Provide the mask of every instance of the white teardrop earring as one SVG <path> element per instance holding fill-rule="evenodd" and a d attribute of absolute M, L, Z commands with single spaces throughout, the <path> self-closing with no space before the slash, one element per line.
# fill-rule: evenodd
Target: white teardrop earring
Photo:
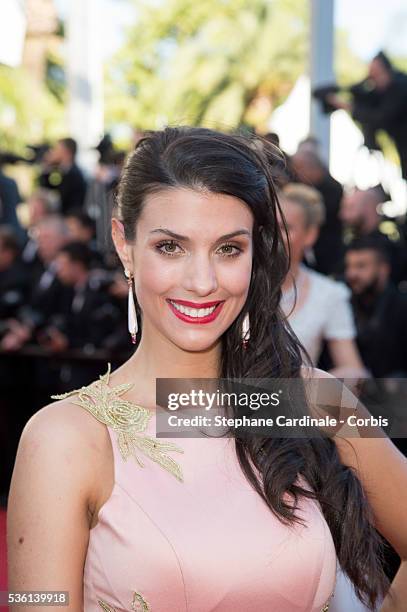
<path fill-rule="evenodd" d="M 137 343 L 136 342 L 136 338 L 138 330 L 138 326 L 133 290 L 133 275 L 127 270 L 125 270 L 125 275 L 127 279 L 129 289 L 128 296 L 128 328 L 131 338 L 133 344 Z"/>
<path fill-rule="evenodd" d="M 247 312 L 242 323 L 242 335 L 243 347 L 246 348 L 249 340 L 250 338 L 250 322 L 249 315 Z"/>

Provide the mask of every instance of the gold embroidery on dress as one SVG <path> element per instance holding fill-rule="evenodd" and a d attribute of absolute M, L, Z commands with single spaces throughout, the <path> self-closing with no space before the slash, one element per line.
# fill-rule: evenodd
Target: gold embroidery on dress
<path fill-rule="evenodd" d="M 135 591 L 132 603 L 132 605 L 131 609 L 136 612 L 151 612 L 151 607 L 141 594 Z"/>
<path fill-rule="evenodd" d="M 104 611 L 105 612 L 116 612 L 116 609 L 111 606 L 104 601 L 99 599 L 98 598 L 98 603 L 100 606 Z"/>
<path fill-rule="evenodd" d="M 324 605 L 320 612 L 329 612 L 329 608 L 331 600 L 332 599 L 334 595 L 334 590 L 329 597 L 327 601 Z"/>
<path fill-rule="evenodd" d="M 134 590 L 133 601 L 132 599 L 131 609 L 135 612 L 151 612 L 151 607 L 141 594 Z M 106 612 L 116 612 L 116 609 L 103 600 L 97 599 L 98 603 L 102 609 Z"/>
<path fill-rule="evenodd" d="M 137 450 L 142 452 L 176 477 L 179 481 L 183 481 L 182 470 L 172 457 L 168 456 L 164 451 L 174 451 L 184 453 L 183 449 L 170 442 L 163 442 L 145 435 L 140 435 L 146 428 L 152 414 L 148 409 L 120 398 L 133 387 L 133 383 L 119 385 L 115 387 L 108 387 L 112 364 L 108 363 L 108 372 L 89 385 L 60 395 L 52 395 L 52 399 L 60 400 L 78 394 L 78 400 L 73 403 L 84 408 L 100 421 L 110 427 L 118 433 L 118 443 L 121 454 L 125 461 L 132 454 L 140 466 L 145 467 L 138 456 Z"/>

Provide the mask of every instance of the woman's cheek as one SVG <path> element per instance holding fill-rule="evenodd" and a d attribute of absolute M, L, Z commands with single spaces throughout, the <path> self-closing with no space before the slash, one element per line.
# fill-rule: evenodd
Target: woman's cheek
<path fill-rule="evenodd" d="M 246 294 L 249 288 L 251 277 L 252 266 L 251 259 L 246 260 L 248 261 L 240 261 L 239 265 L 235 264 L 231 266 L 223 266 L 218 276 L 218 283 L 221 288 L 232 296 L 242 296 Z"/>
<path fill-rule="evenodd" d="M 176 284 L 176 270 L 174 266 L 164 260 L 164 257 L 150 256 L 139 260 L 135 277 L 135 288 L 140 304 L 145 298 L 149 299 L 165 294 Z"/>

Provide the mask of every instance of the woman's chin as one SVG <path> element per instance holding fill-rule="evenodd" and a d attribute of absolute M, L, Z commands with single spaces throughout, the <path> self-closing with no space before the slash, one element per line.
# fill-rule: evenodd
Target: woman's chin
<path fill-rule="evenodd" d="M 181 337 L 172 337 L 171 340 L 176 346 L 182 350 L 189 352 L 200 352 L 207 351 L 213 348 L 218 344 L 220 340 L 220 336 L 214 336 L 211 334 L 201 334 L 197 335 L 191 334 L 192 335 L 186 334 Z"/>

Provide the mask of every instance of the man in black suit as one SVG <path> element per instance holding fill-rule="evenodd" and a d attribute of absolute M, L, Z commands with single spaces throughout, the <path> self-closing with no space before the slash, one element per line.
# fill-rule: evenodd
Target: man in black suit
<path fill-rule="evenodd" d="M 59 311 L 49 318 L 47 325 L 39 339 L 42 345 L 55 352 L 62 352 L 68 349 L 78 349 L 87 355 L 92 355 L 96 349 L 110 350 L 113 338 L 117 336 L 118 330 L 124 329 L 126 333 L 121 335 L 127 337 L 126 322 L 116 301 L 108 292 L 109 281 L 96 270 L 92 270 L 93 254 L 88 246 L 80 242 L 72 242 L 62 247 L 56 259 L 57 277 L 61 284 L 72 291 L 71 300 L 65 300 Z M 97 372 L 100 366 L 91 362 L 67 360 L 62 366 L 64 373 L 62 384 L 69 388 L 81 386 L 88 383 Z"/>
<path fill-rule="evenodd" d="M 76 141 L 71 138 L 63 138 L 57 142 L 53 148 L 47 153 L 44 159 L 45 165 L 39 179 L 40 186 L 50 189 L 54 189 L 58 191 L 60 196 L 62 214 L 65 215 L 71 210 L 83 207 L 86 195 L 87 185 L 82 172 L 75 162 L 77 147 Z"/>
<path fill-rule="evenodd" d="M 352 291 L 352 304 L 357 330 L 357 343 L 362 359 L 373 375 L 378 378 L 392 376 L 406 377 L 407 373 L 407 294 L 401 293 L 390 280 L 390 261 L 389 254 L 382 242 L 374 236 L 368 236 L 354 241 L 348 245 L 345 258 L 345 278 Z"/>
<path fill-rule="evenodd" d="M 57 277 L 63 286 L 72 288 L 72 298 L 57 315 L 55 326 L 64 338 L 65 348 L 104 348 L 106 338 L 114 332 L 117 324 L 121 318 L 121 314 L 114 303 L 107 290 L 105 278 L 92 270 L 93 254 L 90 247 L 81 242 L 70 242 L 61 248 L 56 259 L 56 267 Z"/>
<path fill-rule="evenodd" d="M 404 239 L 397 225 L 392 221 L 382 224 L 383 218 L 379 211 L 380 204 L 386 201 L 387 197 L 380 184 L 365 190 L 355 189 L 345 194 L 341 202 L 340 217 L 345 226 L 344 241 L 347 244 L 356 239 L 368 237 L 382 245 L 389 255 L 391 278 L 396 284 L 405 278 L 406 272 L 406 256 Z M 385 228 L 391 226 L 392 230 L 390 234 L 383 233 L 383 224 Z"/>
<path fill-rule="evenodd" d="M 315 269 L 321 273 L 329 275 L 338 271 L 339 262 L 341 261 L 343 252 L 342 245 L 342 223 L 339 217 L 340 205 L 343 193 L 342 185 L 331 176 L 328 169 L 316 152 L 300 147 L 291 159 L 291 166 L 297 180 L 313 187 L 319 191 L 323 198 L 325 209 L 325 220 L 320 230 L 319 236 L 313 248 L 315 259 Z"/>

